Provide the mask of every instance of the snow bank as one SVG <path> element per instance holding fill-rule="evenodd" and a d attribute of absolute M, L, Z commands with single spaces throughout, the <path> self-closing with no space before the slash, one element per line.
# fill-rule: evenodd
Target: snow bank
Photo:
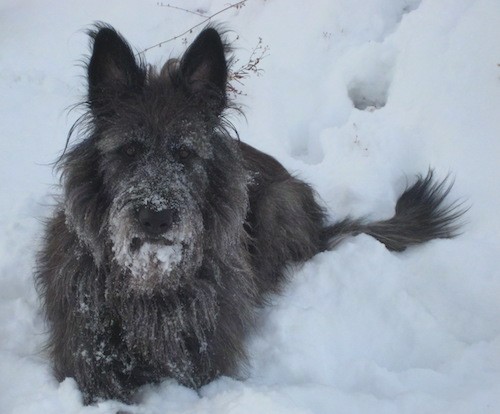
<path fill-rule="evenodd" d="M 0 32 L 3 52 L 0 57 L 0 145 L 1 153 L 0 256 L 0 408 L 4 413 L 112 413 L 125 408 L 134 413 L 477 413 L 496 413 L 500 404 L 500 276 L 498 261 L 500 249 L 500 194 L 498 190 L 500 146 L 500 3 L 494 0 L 320 0 L 306 6 L 301 2 L 252 0 L 217 17 L 238 35 L 236 54 L 243 63 L 260 37 L 271 50 L 261 64 L 264 74 L 246 79 L 241 99 L 247 119 L 234 119 L 243 140 L 277 157 L 288 168 L 313 184 L 334 217 L 365 215 L 375 218 L 390 217 L 397 196 L 416 173 L 425 173 L 431 164 L 442 177 L 451 172 L 457 181 L 451 197 L 466 198 L 471 205 L 463 235 L 454 240 L 438 240 L 400 254 L 392 253 L 370 237 L 361 235 L 293 270 L 292 284 L 261 313 L 259 329 L 249 337 L 250 366 L 244 380 L 222 378 L 204 387 L 199 394 L 168 380 L 159 385 L 143 387 L 138 405 L 128 408 L 112 400 L 84 408 L 75 382 L 70 378 L 59 384 L 51 375 L 49 362 L 41 349 L 46 334 L 32 283 L 32 267 L 41 225 L 39 219 L 49 213 L 51 185 L 57 181 L 49 165 L 64 147 L 67 131 L 79 113 L 64 110 L 83 96 L 82 69 L 76 63 L 89 50 L 82 29 L 97 19 L 111 23 L 140 50 L 181 33 L 201 20 L 198 16 L 158 6 L 156 1 L 46 2 L 4 0 L 0 8 Z M 185 49 L 182 38 L 147 52 L 147 60 L 157 63 Z M 226 1 L 190 0 L 171 4 L 211 14 L 225 7 Z M 185 35 L 190 42 L 196 33 Z"/>

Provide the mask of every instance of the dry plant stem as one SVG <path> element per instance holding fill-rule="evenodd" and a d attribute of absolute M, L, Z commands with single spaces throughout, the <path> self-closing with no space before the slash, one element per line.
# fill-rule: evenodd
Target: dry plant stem
<path fill-rule="evenodd" d="M 177 39 L 191 32 L 196 28 L 205 24 L 213 18 L 218 15 L 232 8 L 240 8 L 245 4 L 247 0 L 243 0 L 236 3 L 231 4 L 215 13 L 207 17 L 202 21 L 184 32 L 167 40 L 163 41 L 145 49 L 137 53 L 136 55 L 140 55 L 156 47 L 160 47 L 164 44 Z"/>
<path fill-rule="evenodd" d="M 193 11 L 180 7 L 175 6 L 168 4 L 158 3 L 158 6 L 163 7 L 171 8 L 177 10 L 183 11 L 187 13 L 196 15 L 202 17 L 206 18 L 207 17 L 206 14 L 204 14 L 200 12 Z"/>
<path fill-rule="evenodd" d="M 259 38 L 258 44 L 254 48 L 247 63 L 241 66 L 237 69 L 229 72 L 229 81 L 234 81 L 243 86 L 243 80 L 248 77 L 253 73 L 258 76 L 262 74 L 263 69 L 259 68 L 258 66 L 262 59 L 266 57 L 269 50 L 269 46 L 262 46 L 262 38 Z M 227 84 L 228 92 L 234 96 L 237 95 L 244 95 L 243 93 L 230 83 Z"/>

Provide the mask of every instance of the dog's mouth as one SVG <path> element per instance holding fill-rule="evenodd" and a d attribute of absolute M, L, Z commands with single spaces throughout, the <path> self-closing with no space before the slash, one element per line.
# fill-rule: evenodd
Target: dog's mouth
<path fill-rule="evenodd" d="M 148 280 L 160 280 L 172 274 L 178 267 L 181 263 L 188 248 L 185 240 L 178 240 L 175 238 L 140 236 L 134 235 L 121 249 L 119 244 L 114 246 L 115 258 L 119 264 L 130 271 L 132 276 L 140 284 Z"/>
<path fill-rule="evenodd" d="M 130 250 L 133 254 L 139 251 L 143 245 L 148 244 L 156 245 L 161 246 L 172 246 L 177 243 L 173 240 L 162 238 L 152 238 L 150 237 L 141 239 L 140 237 L 133 237 L 130 243 Z"/>

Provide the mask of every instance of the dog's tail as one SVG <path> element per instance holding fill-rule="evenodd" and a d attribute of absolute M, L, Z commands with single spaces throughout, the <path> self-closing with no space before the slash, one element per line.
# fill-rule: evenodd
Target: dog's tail
<path fill-rule="evenodd" d="M 462 202 L 445 203 L 445 199 L 451 190 L 453 182 L 449 182 L 448 177 L 440 182 L 433 181 L 433 171 L 430 169 L 426 177 L 419 176 L 415 184 L 405 190 L 397 202 L 394 216 L 389 220 L 367 223 L 362 220 L 345 219 L 332 225 L 325 227 L 323 235 L 326 249 L 331 249 L 348 236 L 364 233 L 372 236 L 384 244 L 389 250 L 398 251 L 403 251 L 409 246 L 421 243 L 437 238 L 453 238 L 459 234 L 460 224 L 459 220 L 468 209 Z"/>

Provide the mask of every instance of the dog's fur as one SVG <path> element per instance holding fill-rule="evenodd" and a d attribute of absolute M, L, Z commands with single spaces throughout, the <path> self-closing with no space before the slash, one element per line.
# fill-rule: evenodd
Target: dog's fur
<path fill-rule="evenodd" d="M 100 25 L 90 32 L 93 49 L 88 65 L 88 109 L 79 126 L 84 125 L 84 138 L 68 150 L 60 161 L 63 195 L 47 225 L 44 244 L 38 256 L 36 280 L 50 328 L 49 348 L 58 380 L 74 376 L 88 404 L 99 398 L 114 398 L 129 402 L 137 386 L 171 377 L 194 389 L 221 375 L 235 375 L 245 356 L 243 340 L 254 320 L 255 310 L 269 294 L 278 292 L 286 278 L 286 264 L 306 261 L 318 252 L 331 249 L 349 234 L 368 233 L 396 252 L 434 238 L 451 238 L 457 230 L 456 221 L 463 212 L 455 205 L 443 204 L 451 186 L 433 181 L 432 172 L 420 178 L 399 197 L 393 219 L 372 223 L 348 219 L 329 225 L 325 211 L 317 202 L 310 186 L 289 174 L 275 159 L 233 138 L 224 114 L 228 107 L 226 46 L 215 28 L 205 28 L 179 60 L 169 60 L 159 72 L 137 60 L 125 40 L 112 27 Z"/>

